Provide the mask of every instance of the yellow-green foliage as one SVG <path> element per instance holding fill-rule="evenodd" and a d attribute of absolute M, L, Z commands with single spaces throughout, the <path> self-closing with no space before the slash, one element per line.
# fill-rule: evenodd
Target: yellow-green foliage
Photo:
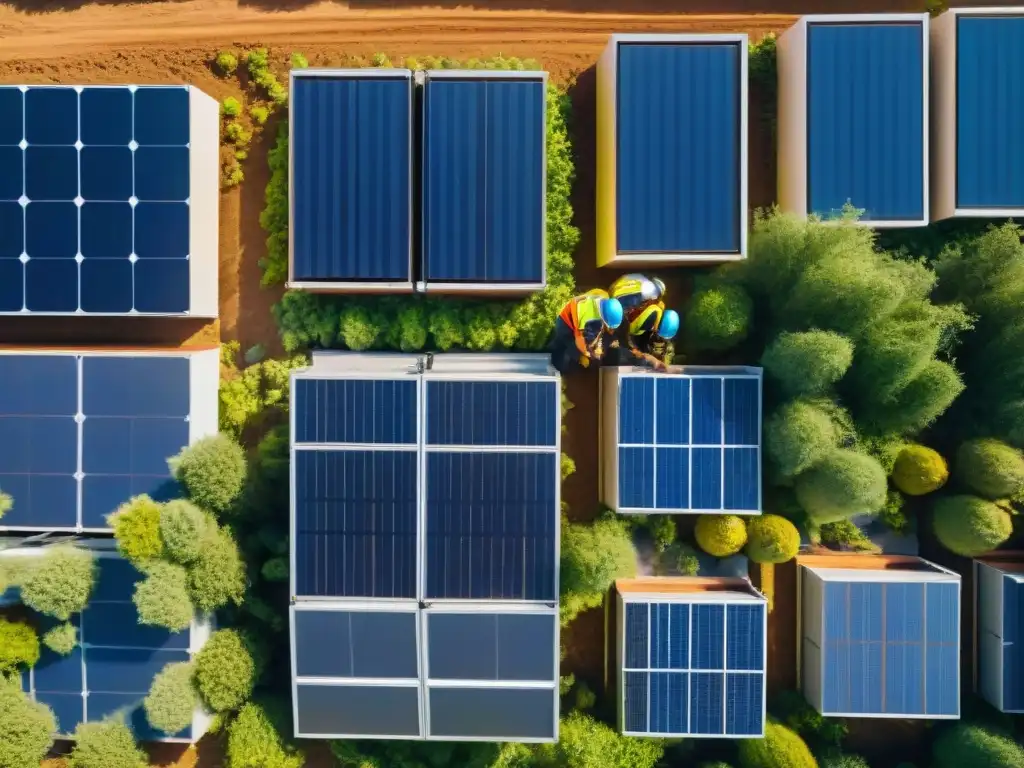
<path fill-rule="evenodd" d="M 95 582 L 97 569 L 93 555 L 88 551 L 69 545 L 59 545 L 47 549 L 42 557 L 36 558 L 20 577 L 20 596 L 23 603 L 38 612 L 65 621 L 85 608 Z"/>
<path fill-rule="evenodd" d="M 969 557 L 976 557 L 994 550 L 1008 539 L 1012 533 L 1013 528 L 1010 514 L 997 504 L 976 497 L 960 495 L 937 499 L 933 513 L 933 527 L 937 540 L 954 553 Z"/>
<path fill-rule="evenodd" d="M 188 588 L 189 572 L 182 566 L 160 560 L 147 562 L 146 577 L 136 584 L 133 600 L 137 609 L 140 624 L 166 627 L 173 631 L 180 631 L 189 627 L 194 615 L 193 607 Z"/>
<path fill-rule="evenodd" d="M 268 360 L 250 365 L 241 371 L 233 371 L 222 379 L 220 390 L 220 430 L 240 440 L 249 427 L 259 427 L 264 419 L 283 414 L 287 408 L 290 376 L 292 370 L 308 365 L 308 358 L 300 355 L 284 360 Z"/>
<path fill-rule="evenodd" d="M 741 286 L 728 284 L 705 284 L 696 290 L 686 313 L 685 332 L 693 348 L 701 350 L 719 350 L 732 348 L 746 338 L 753 309 L 752 301 Z"/>
<path fill-rule="evenodd" d="M 5 493 L 0 488 L 0 519 L 13 507 L 13 500 L 11 496 Z"/>
<path fill-rule="evenodd" d="M 31 701 L 22 691 L 17 680 L 7 681 L 0 675 L 0 762 L 2 768 L 33 768 L 40 765 L 53 743 L 53 735 L 56 731 L 56 722 L 52 711 L 44 704 Z"/>
<path fill-rule="evenodd" d="M 899 490 L 908 495 L 917 496 L 928 494 L 942 487 L 948 479 L 949 473 L 946 461 L 937 451 L 923 445 L 909 444 L 898 455 L 893 469 L 892 478 L 893 482 Z"/>
<path fill-rule="evenodd" d="M 250 107 L 249 112 L 251 119 L 258 125 L 264 125 L 269 117 L 269 111 L 264 105 L 254 105 Z"/>
<path fill-rule="evenodd" d="M 797 477 L 795 484 L 796 497 L 802 508 L 814 522 L 821 524 L 846 519 L 861 514 L 876 512 L 882 508 L 886 501 L 887 483 L 885 472 L 875 458 L 849 449 L 836 449 Z"/>
<path fill-rule="evenodd" d="M 237 709 L 250 697 L 258 674 L 258 669 L 252 646 L 245 636 L 232 629 L 216 631 L 195 657 L 195 679 L 200 693 L 211 710 L 218 713 Z"/>
<path fill-rule="evenodd" d="M 817 768 L 818 764 L 808 747 L 797 733 L 780 724 L 770 721 L 765 724 L 765 735 L 763 739 L 739 739 L 739 761 L 741 768 Z"/>
<path fill-rule="evenodd" d="M 144 494 L 131 499 L 120 507 L 117 511 L 108 517 L 108 522 L 113 529 L 118 549 L 123 556 L 136 565 L 143 563 L 148 560 L 161 557 L 164 553 L 159 527 L 160 523 L 160 505 Z"/>
<path fill-rule="evenodd" d="M 747 534 L 746 555 L 755 563 L 782 563 L 791 560 L 799 551 L 800 535 L 793 523 L 778 515 L 767 514 L 751 518 L 747 524 Z"/>
<path fill-rule="evenodd" d="M 194 674 L 192 662 L 179 662 L 166 665 L 155 677 L 148 694 L 143 702 L 147 720 L 152 727 L 167 734 L 175 734 L 189 726 L 192 721 L 198 697 L 193 678 Z"/>
<path fill-rule="evenodd" d="M 1019 768 L 1024 765 L 1024 749 L 1009 736 L 977 725 L 957 722 L 940 735 L 933 746 L 934 768 Z"/>
<path fill-rule="evenodd" d="M 727 515 L 710 514 L 700 516 L 697 521 L 694 532 L 697 544 L 706 552 L 716 557 L 727 557 L 738 553 L 747 542 L 747 534 L 746 525 L 742 519 L 735 515 Z"/>
<path fill-rule="evenodd" d="M 956 471 L 959 479 L 982 497 L 994 500 L 1016 497 L 1024 492 L 1024 453 L 1011 446 L 996 439 L 980 439 L 965 441 L 959 448 L 956 458 Z"/>
<path fill-rule="evenodd" d="M 148 761 L 145 754 L 136 744 L 133 734 L 123 720 L 112 718 L 101 722 L 80 723 L 74 732 L 74 746 L 69 759 L 69 768 L 146 768 Z"/>
<path fill-rule="evenodd" d="M 217 55 L 215 64 L 223 74 L 230 75 L 236 71 L 238 63 L 237 57 L 231 51 L 220 51 Z"/>
<path fill-rule="evenodd" d="M 230 142 L 243 146 L 248 145 L 252 138 L 252 131 L 247 128 L 244 124 L 233 120 L 225 125 L 225 138 Z"/>
<path fill-rule="evenodd" d="M 561 613 L 563 623 L 568 623 L 582 610 L 600 605 L 604 595 L 616 579 L 635 577 L 637 568 L 636 555 L 629 530 L 621 520 L 610 516 L 601 518 L 591 525 L 574 524 L 563 520 L 561 542 Z"/>
<path fill-rule="evenodd" d="M 48 648 L 56 653 L 66 656 L 70 654 L 77 645 L 77 629 L 71 622 L 64 622 L 53 627 L 43 634 L 42 643 Z"/>
<path fill-rule="evenodd" d="M 40 654 L 40 647 L 39 640 L 34 629 L 24 621 L 10 621 L 6 619 L 0 618 L 0 674 L 14 672 L 20 667 L 32 667 L 38 661 Z"/>
<path fill-rule="evenodd" d="M 187 584 L 192 603 L 200 611 L 211 612 L 231 603 L 240 606 L 245 590 L 245 568 L 236 541 L 225 528 L 215 528 L 205 534 L 201 542 L 197 560 L 189 567 Z"/>
<path fill-rule="evenodd" d="M 227 117 L 237 117 L 241 112 L 242 106 L 238 99 L 232 96 L 229 96 L 224 99 L 221 104 L 221 114 Z"/>
<path fill-rule="evenodd" d="M 290 747 L 285 741 L 266 708 L 255 702 L 246 702 L 228 727 L 227 752 L 227 768 L 302 768 L 304 761 L 303 755 Z"/>
<path fill-rule="evenodd" d="M 181 484 L 194 504 L 219 516 L 226 514 L 240 494 L 246 476 L 247 466 L 244 452 L 240 445 L 228 435 L 216 434 L 202 439 L 185 448 L 168 462 L 175 477 Z"/>

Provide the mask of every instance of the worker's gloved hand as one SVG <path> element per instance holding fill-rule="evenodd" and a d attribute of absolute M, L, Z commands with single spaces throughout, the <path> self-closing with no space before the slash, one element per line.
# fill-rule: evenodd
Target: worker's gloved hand
<path fill-rule="evenodd" d="M 615 349 L 619 348 L 620 344 L 618 340 L 612 341 L 609 346 L 610 348 Z"/>
<path fill-rule="evenodd" d="M 579 359 L 579 364 L 584 368 L 588 368 L 590 363 L 590 357 L 582 354 Z"/>

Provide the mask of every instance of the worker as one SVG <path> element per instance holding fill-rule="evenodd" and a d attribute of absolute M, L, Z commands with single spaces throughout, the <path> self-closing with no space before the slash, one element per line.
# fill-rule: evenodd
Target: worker
<path fill-rule="evenodd" d="M 623 312 L 620 302 L 601 289 L 594 289 L 572 299 L 563 307 L 557 318 L 552 348 L 552 363 L 560 372 L 566 373 L 577 363 L 584 368 L 589 367 L 591 360 L 603 358 L 605 340 L 611 337 L 622 322 Z"/>
<path fill-rule="evenodd" d="M 630 360 L 646 362 L 656 370 L 663 370 L 672 363 L 674 348 L 672 340 L 678 332 L 681 319 L 676 311 L 664 308 L 664 304 L 659 302 L 646 307 L 634 315 L 624 328 L 625 346 L 618 339 L 610 345 L 618 351 L 617 360 L 620 365 L 629 364 Z"/>
<path fill-rule="evenodd" d="M 628 319 L 635 316 L 635 314 L 649 306 L 663 300 L 666 292 L 665 284 L 658 278 L 650 278 L 638 273 L 629 273 L 615 280 L 610 289 L 610 296 L 619 300 Z"/>

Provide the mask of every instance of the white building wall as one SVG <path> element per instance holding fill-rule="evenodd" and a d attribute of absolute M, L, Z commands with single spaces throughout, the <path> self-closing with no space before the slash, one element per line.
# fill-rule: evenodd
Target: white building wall
<path fill-rule="evenodd" d="M 189 206 L 190 226 L 190 315 L 200 317 L 217 317 L 219 313 L 219 208 L 220 186 L 220 106 L 216 100 L 194 87 L 189 87 L 190 146 L 189 158 L 190 168 L 190 202 Z"/>

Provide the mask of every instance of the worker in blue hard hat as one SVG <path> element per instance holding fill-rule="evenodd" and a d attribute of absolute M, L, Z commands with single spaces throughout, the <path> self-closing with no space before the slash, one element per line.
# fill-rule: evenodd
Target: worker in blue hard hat
<path fill-rule="evenodd" d="M 560 372 L 566 373 L 578 364 L 584 368 L 589 367 L 591 360 L 599 360 L 604 356 L 606 338 L 610 338 L 623 321 L 623 310 L 619 301 L 610 297 L 604 290 L 594 289 L 572 299 L 563 307 L 557 318 L 552 349 L 552 363 Z"/>
<path fill-rule="evenodd" d="M 624 327 L 625 345 L 618 340 L 611 345 L 619 350 L 618 360 L 619 364 L 641 361 L 658 370 L 663 370 L 672 363 L 674 348 L 672 341 L 679 331 L 680 319 L 676 311 L 665 308 L 663 303 L 659 302 L 647 306 L 633 316 Z"/>
<path fill-rule="evenodd" d="M 627 319 L 646 307 L 664 300 L 666 292 L 666 288 L 664 282 L 658 278 L 651 278 L 639 273 L 631 273 L 622 276 L 613 282 L 608 295 L 619 300 L 626 314 Z"/>

